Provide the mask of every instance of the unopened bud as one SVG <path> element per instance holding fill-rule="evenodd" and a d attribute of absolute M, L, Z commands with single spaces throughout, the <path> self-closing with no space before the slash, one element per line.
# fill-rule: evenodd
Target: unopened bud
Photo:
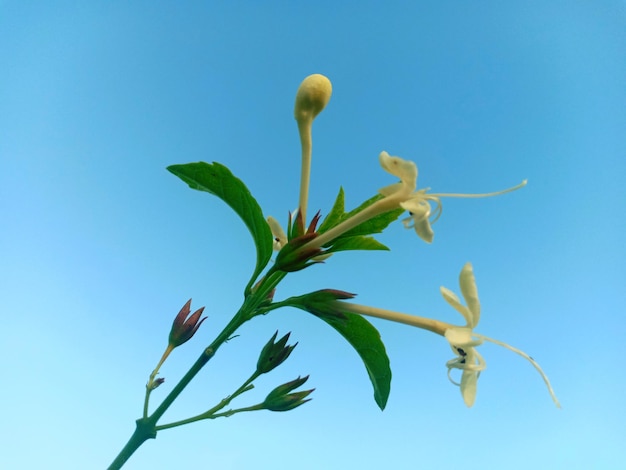
<path fill-rule="evenodd" d="M 332 86 L 330 80 L 322 74 L 313 74 L 305 78 L 301 84 L 297 92 L 294 113 L 296 121 L 300 122 L 307 121 L 311 122 L 325 107 L 329 101 L 332 93 Z"/>
<path fill-rule="evenodd" d="M 308 376 L 291 381 L 276 388 L 266 397 L 266 398 L 263 404 L 265 408 L 271 411 L 288 411 L 297 407 L 305 403 L 311 399 L 304 399 L 314 391 L 314 389 L 291 393 L 290 392 L 302 385 L 308 380 Z"/>
<path fill-rule="evenodd" d="M 159 378 L 155 380 L 152 380 L 148 383 L 147 388 L 152 391 L 153 390 L 154 390 L 164 383 L 165 381 L 165 379 L 163 378 Z"/>
<path fill-rule="evenodd" d="M 183 307 L 175 318 L 169 337 L 169 343 L 172 348 L 178 347 L 189 340 L 196 332 L 206 317 L 200 318 L 201 314 L 203 313 L 204 307 L 202 307 L 189 316 L 190 310 L 191 298 Z"/>
<path fill-rule="evenodd" d="M 290 332 L 284 336 L 276 342 L 275 342 L 278 332 L 276 332 L 264 347 L 260 354 L 257 364 L 257 372 L 261 374 L 269 372 L 284 362 L 289 356 L 297 344 L 291 345 L 286 344 L 290 336 Z"/>

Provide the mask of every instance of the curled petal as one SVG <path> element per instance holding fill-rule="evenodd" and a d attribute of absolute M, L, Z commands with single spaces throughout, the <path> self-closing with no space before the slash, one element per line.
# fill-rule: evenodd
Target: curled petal
<path fill-rule="evenodd" d="M 402 182 L 402 189 L 407 191 L 407 193 L 411 193 L 415 191 L 418 172 L 417 168 L 414 162 L 406 160 L 396 156 L 390 156 L 386 151 L 380 152 L 379 159 L 380 163 L 384 170 L 393 175 L 398 177 Z"/>
<path fill-rule="evenodd" d="M 422 198 L 416 197 L 401 203 L 400 206 L 404 209 L 410 212 L 412 216 L 420 218 L 429 218 L 431 214 L 431 208 L 428 202 Z"/>
<path fill-rule="evenodd" d="M 465 404 L 470 407 L 474 404 L 477 391 L 477 381 L 480 375 L 480 372 L 486 368 L 486 363 L 480 354 L 472 347 L 468 347 L 462 350 L 463 354 L 456 358 L 447 362 L 448 372 L 448 377 L 451 382 L 460 387 Z M 452 379 L 450 372 L 453 368 L 462 370 L 461 382 L 458 383 Z M 459 348 L 456 348 L 458 353 Z"/>
<path fill-rule="evenodd" d="M 428 243 L 432 243 L 434 237 L 434 233 L 431 227 L 430 222 L 427 218 L 417 219 L 414 217 L 406 219 L 402 220 L 406 228 L 414 228 L 415 232 L 421 239 Z"/>
<path fill-rule="evenodd" d="M 470 319 L 468 319 L 468 326 L 473 328 L 478 324 L 480 316 L 480 306 L 475 279 L 471 263 L 466 263 L 462 269 L 459 280 L 462 294 L 466 302 L 470 315 Z"/>
<path fill-rule="evenodd" d="M 405 228 L 413 228 L 418 236 L 423 240 L 430 244 L 433 241 L 434 235 L 429 219 L 430 213 L 430 206 L 426 201 L 415 199 L 413 199 L 400 204 L 401 207 L 409 211 L 410 216 L 402 221 Z"/>
<path fill-rule="evenodd" d="M 409 212 L 410 216 L 402 221 L 405 228 L 413 228 L 418 236 L 423 240 L 430 244 L 433 241 L 434 235 L 429 218 L 431 214 L 431 209 L 430 205 L 426 200 L 419 198 L 413 198 L 400 204 L 400 206 Z"/>

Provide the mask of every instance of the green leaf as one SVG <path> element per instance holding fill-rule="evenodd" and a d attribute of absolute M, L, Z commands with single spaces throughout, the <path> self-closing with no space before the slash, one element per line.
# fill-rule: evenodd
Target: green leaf
<path fill-rule="evenodd" d="M 390 393 L 392 375 L 388 356 L 379 332 L 371 323 L 359 315 L 343 311 L 344 319 L 340 318 L 334 315 L 322 314 L 316 315 L 331 326 L 349 342 L 362 359 L 374 389 L 374 399 L 382 411 L 385 407 Z"/>
<path fill-rule="evenodd" d="M 354 237 L 341 237 L 333 242 L 332 245 L 325 253 L 330 253 L 349 250 L 384 250 L 389 251 L 388 247 L 371 237 L 356 236 Z"/>
<path fill-rule="evenodd" d="M 313 314 L 327 323 L 346 339 L 360 356 L 365 366 L 374 390 L 374 398 L 381 410 L 385 408 L 390 393 L 391 375 L 390 365 L 386 350 L 378 331 L 371 323 L 359 315 L 344 311 L 339 300 L 351 298 L 355 295 L 347 292 L 331 289 L 325 289 L 295 297 L 291 297 L 283 301 L 273 304 L 273 308 L 288 306 L 295 307 Z"/>
<path fill-rule="evenodd" d="M 255 280 L 268 263 L 272 255 L 273 247 L 273 237 L 259 205 L 243 182 L 233 175 L 227 167 L 216 162 L 211 164 L 204 162 L 197 162 L 170 166 L 166 169 L 177 176 L 185 182 L 193 189 L 210 193 L 218 197 L 228 204 L 240 217 L 248 228 L 255 242 L 257 253 L 257 260 L 255 269 L 246 289 L 246 294 Z"/>
<path fill-rule="evenodd" d="M 404 211 L 405 209 L 399 208 L 378 215 L 366 221 L 343 234 L 340 238 L 345 238 L 363 235 L 367 235 L 377 233 L 381 233 L 387 226 L 398 218 Z"/>
<path fill-rule="evenodd" d="M 334 204 L 330 212 L 326 217 L 321 225 L 319 226 L 318 231 L 320 234 L 326 231 L 335 226 L 342 221 L 345 214 L 344 209 L 345 200 L 344 191 L 342 187 L 340 187 L 338 195 Z"/>
<path fill-rule="evenodd" d="M 333 247 L 328 251 L 332 252 L 350 250 L 389 250 L 386 246 L 369 237 L 363 237 L 363 235 L 369 235 L 382 232 L 387 226 L 398 218 L 405 211 L 401 207 L 378 215 L 355 227 L 342 235 L 337 239 L 326 244 L 325 247 Z M 331 210 L 319 228 L 318 233 L 324 233 L 345 220 L 355 215 L 384 197 L 378 194 L 370 198 L 354 209 L 347 213 L 344 212 L 345 200 L 344 188 L 340 188 L 339 193 Z"/>

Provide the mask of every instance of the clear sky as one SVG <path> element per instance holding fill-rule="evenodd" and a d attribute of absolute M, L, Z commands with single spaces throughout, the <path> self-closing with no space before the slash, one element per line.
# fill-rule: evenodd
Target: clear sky
<path fill-rule="evenodd" d="M 625 304 L 626 10 L 624 1 L 344 2 L 40 2 L 0 1 L 0 346 L 1 469 L 104 469 L 129 437 L 141 412 L 144 384 L 164 348 L 173 317 L 190 296 L 194 307 L 205 305 L 209 317 L 195 338 L 172 355 L 161 371 L 167 382 L 154 395 L 158 402 L 237 309 L 254 262 L 253 242 L 238 218 L 217 198 L 191 190 L 164 168 L 173 163 L 221 161 L 246 183 L 266 214 L 283 220 L 297 204 L 300 161 L 293 102 L 298 83 L 310 73 L 323 73 L 333 81 L 333 98 L 315 123 L 310 211 L 328 212 L 340 185 L 346 190 L 346 206 L 353 207 L 393 180 L 377 163 L 380 150 L 415 161 L 419 168 L 418 186 L 438 192 L 491 192 L 529 180 L 523 190 L 491 199 L 447 199 L 431 246 L 395 222 L 380 238 L 392 251 L 337 254 L 326 263 L 288 277 L 277 293 L 278 299 L 325 287 L 357 292 L 359 303 L 456 322 L 462 319 L 438 294 L 441 284 L 458 292 L 457 276 L 465 261 L 473 262 L 483 309 L 479 332 L 519 346 L 538 360 L 551 379 L 564 408 L 556 410 L 537 372 L 520 357 L 493 345 L 480 346 L 489 368 L 480 376 L 476 405 L 469 410 L 446 376 L 445 362 L 454 356 L 444 338 L 410 327 L 374 320 L 387 346 L 394 375 L 388 409 L 379 411 L 359 356 L 325 324 L 298 310 L 281 310 L 247 324 L 165 416 L 171 421 L 204 411 L 236 388 L 254 367 L 259 349 L 277 328 L 300 343 L 286 364 L 264 378 L 238 404 L 253 404 L 278 384 L 309 373 L 314 400 L 290 413 L 250 413 L 166 431 L 139 449 L 126 468 L 303 469 L 614 468 L 626 458 L 623 350 Z"/>

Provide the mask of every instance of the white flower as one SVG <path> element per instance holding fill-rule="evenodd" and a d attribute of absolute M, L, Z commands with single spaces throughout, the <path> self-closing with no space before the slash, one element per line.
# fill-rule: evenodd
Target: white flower
<path fill-rule="evenodd" d="M 393 175 L 400 178 L 401 182 L 390 185 L 380 189 L 379 193 L 385 196 L 393 196 L 399 200 L 399 206 L 408 211 L 410 216 L 402 221 L 406 228 L 413 228 L 419 237 L 430 244 L 435 236 L 430 225 L 438 219 L 442 211 L 441 197 L 477 198 L 495 196 L 519 189 L 527 184 L 526 180 L 514 187 L 496 192 L 480 194 L 461 194 L 449 193 L 427 194 L 429 188 L 416 190 L 416 182 L 418 174 L 418 170 L 414 162 L 406 160 L 396 156 L 391 156 L 383 150 L 379 156 L 380 163 L 384 170 Z M 431 201 L 436 204 L 435 211 L 431 207 Z"/>
<path fill-rule="evenodd" d="M 502 346 L 527 359 L 540 374 L 544 381 L 555 404 L 560 406 L 547 377 L 538 364 L 526 353 L 503 342 L 478 334 L 473 331 L 480 319 L 480 306 L 473 269 L 471 263 L 466 263 L 461 272 L 459 279 L 461 292 L 466 304 L 462 305 L 456 294 L 444 287 L 439 288 L 445 300 L 463 315 L 467 325 L 460 327 L 449 327 L 444 334 L 456 356 L 456 357 L 446 363 L 449 380 L 460 387 L 465 404 L 470 407 L 474 404 L 477 388 L 477 381 L 481 371 L 487 367 L 483 358 L 475 348 L 486 341 Z M 459 369 L 463 371 L 460 383 L 455 382 L 450 375 L 451 369 Z"/>
<path fill-rule="evenodd" d="M 480 354 L 474 348 L 484 342 L 480 339 L 473 339 L 473 329 L 478 323 L 480 316 L 480 307 L 475 280 L 471 264 L 467 263 L 462 269 L 459 280 L 462 295 L 467 305 L 462 305 L 456 294 L 444 287 L 439 288 L 445 300 L 464 316 L 467 324 L 463 327 L 455 327 L 447 329 L 444 335 L 450 344 L 457 357 L 447 362 L 449 380 L 459 386 L 466 405 L 471 408 L 475 400 L 477 383 L 480 372 L 486 368 L 486 363 Z M 449 375 L 453 368 L 463 370 L 460 384 L 456 382 Z"/>
<path fill-rule="evenodd" d="M 476 351 L 475 346 L 482 344 L 482 340 L 474 340 L 472 337 L 472 330 L 469 328 L 453 328 L 446 331 L 445 336 L 457 357 L 447 362 L 446 365 L 448 369 L 448 377 L 451 382 L 460 387 L 465 404 L 470 408 L 474 403 L 477 390 L 477 381 L 481 371 L 486 368 L 486 364 L 482 356 Z M 451 369 L 459 369 L 463 370 L 460 383 L 455 382 L 450 375 Z"/>

